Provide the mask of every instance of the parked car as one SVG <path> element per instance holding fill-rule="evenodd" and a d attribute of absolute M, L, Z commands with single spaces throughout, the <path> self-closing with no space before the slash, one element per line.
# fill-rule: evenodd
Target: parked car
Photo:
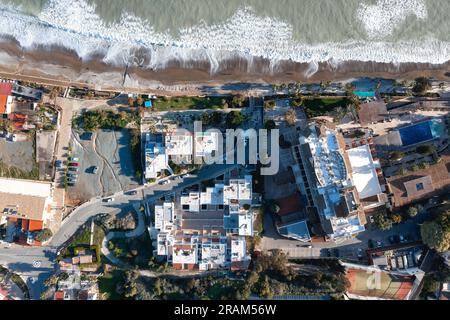
<path fill-rule="evenodd" d="M 106 198 L 102 201 L 107 202 L 113 202 L 114 200 L 114 198 L 112 197 L 108 198 Z"/>
<path fill-rule="evenodd" d="M 79 160 L 79 158 L 75 157 L 69 157 L 69 159 L 67 160 L 74 162 L 78 162 Z"/>
<path fill-rule="evenodd" d="M 137 193 L 137 191 L 133 190 L 134 191 L 130 191 L 126 194 L 129 195 L 136 195 Z"/>
<path fill-rule="evenodd" d="M 72 187 L 76 185 L 72 182 L 70 182 L 69 181 L 68 186 Z"/>
<path fill-rule="evenodd" d="M 358 249 L 358 258 L 362 258 L 363 256 L 363 249 L 359 248 Z"/>
<path fill-rule="evenodd" d="M 164 185 L 170 182 L 166 180 L 162 180 L 158 182 L 160 186 L 161 185 Z"/>
<path fill-rule="evenodd" d="M 69 166 L 73 167 L 77 167 L 80 165 L 76 162 L 72 162 L 68 164 L 70 165 Z"/>
<path fill-rule="evenodd" d="M 69 167 L 68 170 L 74 172 L 78 172 L 78 167 Z"/>

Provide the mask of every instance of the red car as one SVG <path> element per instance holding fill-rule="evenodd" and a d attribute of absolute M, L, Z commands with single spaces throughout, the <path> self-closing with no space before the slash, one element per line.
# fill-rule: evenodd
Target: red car
<path fill-rule="evenodd" d="M 73 162 L 68 164 L 70 165 L 69 166 L 75 167 L 79 167 L 77 166 L 80 164 Z"/>

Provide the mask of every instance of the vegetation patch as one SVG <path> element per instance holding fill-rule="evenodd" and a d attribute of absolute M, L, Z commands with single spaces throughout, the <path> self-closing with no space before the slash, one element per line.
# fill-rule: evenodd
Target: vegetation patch
<path fill-rule="evenodd" d="M 327 115 L 328 113 L 333 111 L 339 107 L 344 108 L 350 103 L 347 98 L 341 97 L 343 98 L 304 98 L 302 104 L 306 113 L 306 115 L 310 118 Z"/>
<path fill-rule="evenodd" d="M 146 231 L 144 234 L 138 237 L 134 238 L 112 238 L 108 243 L 108 248 L 112 254 L 126 263 L 131 265 L 135 265 L 143 268 L 147 268 L 152 257 L 152 246 L 151 239 Z"/>
<path fill-rule="evenodd" d="M 82 129 L 88 132 L 93 132 L 99 129 L 103 129 L 120 130 L 124 128 L 130 127 L 135 127 L 139 125 L 140 121 L 140 116 L 138 111 L 126 112 L 125 111 L 117 112 L 102 110 L 101 111 L 95 110 L 91 110 L 85 112 L 77 117 L 72 121 L 72 126 L 75 128 Z"/>
<path fill-rule="evenodd" d="M 191 110 L 216 109 L 237 108 L 246 107 L 248 103 L 248 100 L 241 96 L 227 97 L 210 96 L 208 97 L 161 97 L 153 101 L 153 105 L 152 110 L 159 111 L 168 111 Z"/>

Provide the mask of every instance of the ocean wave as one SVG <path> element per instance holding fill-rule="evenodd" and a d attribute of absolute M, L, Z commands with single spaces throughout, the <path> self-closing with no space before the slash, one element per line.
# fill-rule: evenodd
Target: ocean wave
<path fill-rule="evenodd" d="M 408 16 L 415 16 L 419 19 L 425 20 L 428 16 L 427 8 L 423 0 L 377 0 L 376 4 L 371 5 L 366 3 L 361 3 L 357 11 L 357 17 L 364 27 L 368 35 L 372 39 L 380 39 L 393 34 L 394 30 L 404 22 L 405 22 Z"/>
<path fill-rule="evenodd" d="M 89 59 L 94 54 L 102 54 L 106 63 L 117 65 L 135 65 L 146 68 L 163 69 L 172 61 L 178 61 L 188 68 L 192 61 L 208 61 L 212 73 L 219 71 L 224 61 L 236 58 L 246 59 L 248 71 L 252 70 L 253 56 L 269 59 L 271 63 L 268 72 L 276 70 L 279 61 L 288 60 L 310 64 L 308 75 L 314 74 L 318 62 L 329 62 L 332 66 L 344 61 L 369 61 L 385 63 L 400 63 L 415 62 L 437 64 L 446 63 L 450 58 L 450 42 L 445 42 L 430 38 L 418 40 L 392 42 L 379 40 L 369 41 L 349 40 L 345 42 L 333 42 L 314 44 L 299 43 L 294 41 L 292 26 L 285 22 L 268 17 L 260 17 L 250 8 L 241 8 L 225 22 L 214 25 L 199 24 L 195 26 L 181 30 L 176 38 L 166 33 L 159 33 L 146 21 L 125 12 L 118 23 L 106 24 L 95 12 L 95 8 L 84 0 L 71 1 L 67 0 L 50 0 L 36 18 L 5 7 L 0 12 L 0 32 L 13 37 L 25 48 L 32 48 L 38 45 L 42 46 L 57 45 L 73 50 L 83 59 Z M 362 5 L 358 12 L 360 19 L 365 19 L 368 33 L 388 34 L 400 23 L 402 15 L 415 14 L 420 18 L 426 17 L 426 11 L 411 11 L 413 3 L 420 4 L 421 0 L 379 0 L 375 6 Z M 402 3 L 404 10 L 391 14 L 389 20 L 377 20 L 380 14 L 391 8 L 385 4 L 397 2 Z"/>

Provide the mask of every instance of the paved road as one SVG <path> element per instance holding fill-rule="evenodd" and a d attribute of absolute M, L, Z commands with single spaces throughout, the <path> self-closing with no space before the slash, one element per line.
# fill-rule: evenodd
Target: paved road
<path fill-rule="evenodd" d="M 5 266 L 12 271 L 22 276 L 22 277 L 27 284 L 30 292 L 31 299 L 39 299 L 41 293 L 44 289 L 44 285 L 43 283 L 54 271 L 54 263 L 55 253 L 53 249 L 44 247 L 12 246 L 8 248 L 0 246 L 0 264 Z"/>
<path fill-rule="evenodd" d="M 127 207 L 131 205 L 135 206 L 139 205 L 144 201 L 150 203 L 168 194 L 181 191 L 185 188 L 199 183 L 202 181 L 221 175 L 230 170 L 237 167 L 236 165 L 214 165 L 203 168 L 196 174 L 192 174 L 187 178 L 176 181 L 172 181 L 165 185 L 154 184 L 147 186 L 142 186 L 136 189 L 137 195 L 120 194 L 114 195 L 114 201 L 110 202 L 105 202 L 100 198 L 94 199 L 82 205 L 76 209 L 62 222 L 61 227 L 51 240 L 47 247 L 38 248 L 13 245 L 9 248 L 0 246 L 0 264 L 6 266 L 12 271 L 22 276 L 28 284 L 32 299 L 39 299 L 41 293 L 44 290 L 43 281 L 51 275 L 54 271 L 54 260 L 56 256 L 57 249 L 63 245 L 76 231 L 80 227 L 92 217 L 99 214 L 112 212 Z M 40 266 L 36 268 L 32 266 L 34 261 L 41 261 Z"/>

